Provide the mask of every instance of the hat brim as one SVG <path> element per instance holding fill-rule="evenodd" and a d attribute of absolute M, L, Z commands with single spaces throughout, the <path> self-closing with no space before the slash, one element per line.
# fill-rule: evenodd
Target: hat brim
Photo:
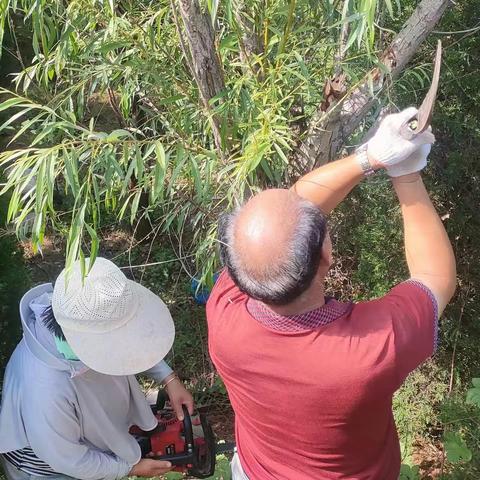
<path fill-rule="evenodd" d="M 110 375 L 132 375 L 146 371 L 163 359 L 172 347 L 175 335 L 175 327 L 170 313 L 167 307 L 159 297 L 146 288 L 135 282 L 129 281 L 135 295 L 139 302 L 139 307 L 134 317 L 121 327 L 105 333 L 78 332 L 62 327 L 63 332 L 70 346 L 78 358 L 87 366 L 97 372 Z"/>

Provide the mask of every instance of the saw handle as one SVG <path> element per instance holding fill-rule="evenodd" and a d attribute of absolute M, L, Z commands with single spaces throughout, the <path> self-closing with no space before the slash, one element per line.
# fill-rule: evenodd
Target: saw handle
<path fill-rule="evenodd" d="M 422 132 L 418 131 L 418 129 L 419 124 L 417 115 L 415 115 L 402 125 L 400 132 L 402 137 L 407 140 L 411 140 L 417 135 Z"/>
<path fill-rule="evenodd" d="M 172 465 L 177 466 L 183 466 L 187 464 L 193 464 L 195 460 L 194 455 L 194 443 L 193 426 L 192 422 L 191 417 L 186 406 L 182 405 L 184 416 L 183 424 L 183 428 L 185 439 L 185 447 L 184 451 L 177 454 L 156 456 L 150 457 L 155 460 L 169 461 Z"/>

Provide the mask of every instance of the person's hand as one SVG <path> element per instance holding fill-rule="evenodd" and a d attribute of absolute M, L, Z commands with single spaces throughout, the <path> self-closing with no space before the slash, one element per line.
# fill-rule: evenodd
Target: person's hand
<path fill-rule="evenodd" d="M 177 418 L 181 421 L 184 419 L 184 415 L 182 405 L 186 406 L 190 414 L 193 414 L 194 406 L 194 401 L 192 395 L 186 389 L 181 381 L 176 377 L 172 380 L 168 381 L 168 384 L 164 387 L 169 397 L 170 402 L 176 414 Z"/>
<path fill-rule="evenodd" d="M 430 152 L 431 148 L 431 144 L 425 144 L 400 163 L 387 167 L 387 172 L 390 177 L 398 177 L 403 176 L 423 170 L 427 164 L 427 158 Z"/>
<path fill-rule="evenodd" d="M 155 460 L 146 458 L 142 458 L 136 465 L 135 464 L 129 473 L 129 476 L 146 477 L 156 477 L 164 474 L 168 472 L 172 469 L 172 464 L 167 461 Z"/>
<path fill-rule="evenodd" d="M 389 115 L 381 122 L 377 131 L 374 135 L 367 143 L 367 155 L 371 164 L 374 165 L 388 168 L 401 162 L 408 158 L 423 145 L 431 145 L 436 140 L 430 129 L 422 133 L 415 136 L 410 140 L 403 138 L 401 134 L 402 126 L 417 114 L 418 110 L 414 107 L 410 107 L 398 113 Z"/>

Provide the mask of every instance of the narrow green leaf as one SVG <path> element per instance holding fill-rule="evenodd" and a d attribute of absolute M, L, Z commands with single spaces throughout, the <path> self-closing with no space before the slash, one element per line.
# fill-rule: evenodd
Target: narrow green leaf
<path fill-rule="evenodd" d="M 201 197 L 203 192 L 203 188 L 201 180 L 199 168 L 197 163 L 194 157 L 192 156 L 190 157 L 191 161 L 191 174 L 193 178 L 195 191 L 198 196 Z"/>
<path fill-rule="evenodd" d="M 47 204 L 50 212 L 54 212 L 54 208 L 53 199 L 54 195 L 55 175 L 56 158 L 57 154 L 56 152 L 52 152 L 47 158 L 46 171 L 46 178 L 47 200 Z"/>
<path fill-rule="evenodd" d="M 135 159 L 132 159 L 126 174 L 124 178 L 122 189 L 122 195 L 128 192 L 130 188 L 130 184 L 134 169 L 135 169 Z"/>
<path fill-rule="evenodd" d="M 70 270 L 78 256 L 82 254 L 80 250 L 80 245 L 82 237 L 84 222 L 85 213 L 87 205 L 87 201 L 85 200 L 80 208 L 81 209 L 76 210 L 73 217 L 67 241 L 67 251 L 66 266 L 67 270 Z"/>
<path fill-rule="evenodd" d="M 140 184 L 143 180 L 144 172 L 144 161 L 140 145 L 136 145 L 135 148 L 135 177 Z"/>
<path fill-rule="evenodd" d="M 133 200 L 130 213 L 130 221 L 132 225 L 134 221 L 137 214 L 140 200 L 142 194 L 142 190 L 140 188 L 136 193 Z"/>
<path fill-rule="evenodd" d="M 166 170 L 166 160 L 164 147 L 160 141 L 157 141 L 155 144 L 156 160 L 163 170 Z"/>
<path fill-rule="evenodd" d="M 280 157 L 287 166 L 289 163 L 288 159 L 283 151 L 277 143 L 274 143 L 273 146 L 277 152 Z"/>
<path fill-rule="evenodd" d="M 130 41 L 113 41 L 104 44 L 98 50 L 100 53 L 105 54 L 114 50 L 132 46 Z"/>
<path fill-rule="evenodd" d="M 98 254 L 99 246 L 99 241 L 97 233 L 94 228 L 93 228 L 87 223 L 85 223 L 85 227 L 87 230 L 91 239 L 90 258 L 89 262 L 88 271 L 89 272 L 93 266 Z"/>
<path fill-rule="evenodd" d="M 123 129 L 117 129 L 113 131 L 106 137 L 106 141 L 111 142 L 113 142 L 119 140 L 123 138 L 129 138 L 133 139 L 134 138 L 132 134 L 128 131 Z"/>
<path fill-rule="evenodd" d="M 82 279 L 84 279 L 86 275 L 86 262 L 84 254 L 82 249 L 80 247 L 79 254 L 79 259 L 81 275 Z"/>
<path fill-rule="evenodd" d="M 11 124 L 32 110 L 32 106 L 18 112 L 3 123 L 0 127 L 0 131 L 3 130 Z"/>
<path fill-rule="evenodd" d="M 12 220 L 19 211 L 20 199 L 20 193 L 18 190 L 14 190 L 11 196 L 8 208 L 7 215 L 7 223 L 11 222 Z"/>
<path fill-rule="evenodd" d="M 70 151 L 63 148 L 63 160 L 65 168 L 64 172 L 67 186 L 69 186 L 71 190 L 74 197 L 77 198 L 80 187 L 78 177 L 78 157 L 77 152 L 73 149 Z"/>
<path fill-rule="evenodd" d="M 38 216 L 43 207 L 44 191 L 45 180 L 46 166 L 45 158 L 38 159 L 39 163 L 38 173 L 36 177 L 36 192 L 35 190 L 36 202 L 35 211 Z"/>
<path fill-rule="evenodd" d="M 0 104 L 0 112 L 16 105 L 24 107 L 26 107 L 31 106 L 27 103 L 21 103 L 25 101 L 25 99 L 24 98 L 18 97 L 14 97 L 8 99 Z M 18 105 L 21 104 L 23 105 Z"/>

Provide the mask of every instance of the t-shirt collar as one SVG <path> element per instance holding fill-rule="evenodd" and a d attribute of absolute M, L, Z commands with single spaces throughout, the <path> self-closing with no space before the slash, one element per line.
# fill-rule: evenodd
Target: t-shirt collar
<path fill-rule="evenodd" d="M 257 300 L 249 298 L 247 305 L 247 310 L 253 318 L 266 327 L 273 330 L 284 332 L 296 332 L 308 330 L 313 330 L 329 324 L 348 313 L 352 305 L 350 302 L 346 303 L 340 302 L 332 298 L 326 298 L 323 306 L 301 314 L 293 315 L 281 315 L 271 310 L 268 306 Z"/>

